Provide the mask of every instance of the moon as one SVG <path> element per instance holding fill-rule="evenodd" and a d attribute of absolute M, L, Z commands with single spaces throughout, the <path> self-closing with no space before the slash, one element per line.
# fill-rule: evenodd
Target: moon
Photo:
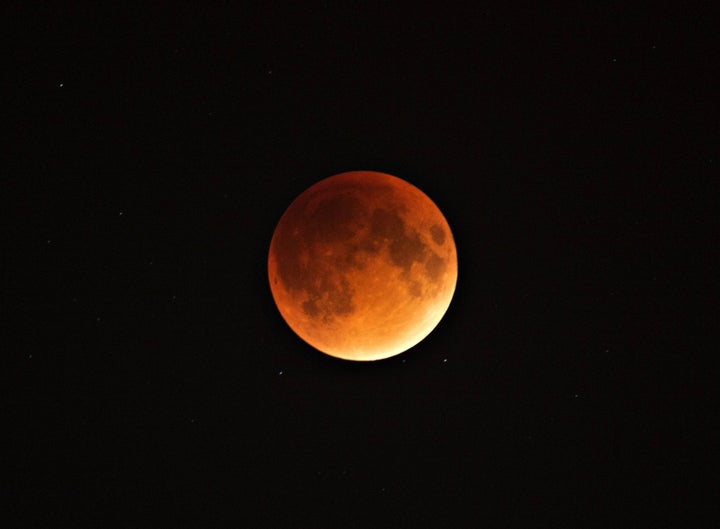
<path fill-rule="evenodd" d="M 271 240 L 268 258 L 268 274 L 272 295 L 280 313 L 291 329 L 307 343 L 325 354 L 346 360 L 369 361 L 384 359 L 401 353 L 416 345 L 432 332 L 447 311 L 456 287 L 458 269 L 456 247 L 448 222 L 433 201 L 415 186 L 395 176 L 373 171 L 353 171 L 338 174 L 317 182 L 297 197 L 280 218 Z"/>

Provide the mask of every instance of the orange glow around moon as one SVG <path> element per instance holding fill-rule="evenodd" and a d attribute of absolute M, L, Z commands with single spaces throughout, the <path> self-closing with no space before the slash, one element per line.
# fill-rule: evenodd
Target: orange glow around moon
<path fill-rule="evenodd" d="M 316 183 L 295 199 L 280 219 L 271 241 L 268 260 L 268 269 L 271 291 L 281 315 L 296 334 L 319 351 L 338 358 L 360 361 L 379 360 L 399 354 L 420 342 L 436 327 L 449 307 L 457 281 L 457 254 L 450 227 L 439 209 L 422 191 L 401 179 L 387 174 L 368 171 L 357 171 L 338 174 Z"/>

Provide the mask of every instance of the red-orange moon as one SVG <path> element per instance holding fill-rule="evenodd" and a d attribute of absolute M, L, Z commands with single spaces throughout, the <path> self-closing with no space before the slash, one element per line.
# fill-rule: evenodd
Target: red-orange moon
<path fill-rule="evenodd" d="M 271 291 L 280 313 L 292 330 L 307 343 L 322 352 L 337 358 L 359 361 L 379 360 L 396 355 L 416 345 L 434 329 L 447 311 L 455 290 L 457 278 L 457 253 L 451 230 L 444 216 L 430 198 L 413 185 L 392 175 L 369 171 L 353 171 L 339 174 L 319 181 L 297 197 L 283 214 L 274 232 L 269 248 L 268 269 Z"/>

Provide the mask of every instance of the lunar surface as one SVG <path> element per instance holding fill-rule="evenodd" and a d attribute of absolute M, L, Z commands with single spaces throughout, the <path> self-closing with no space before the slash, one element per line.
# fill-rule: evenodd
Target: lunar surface
<path fill-rule="evenodd" d="M 272 237 L 268 259 L 268 270 L 271 292 L 281 315 L 294 332 L 307 343 L 326 354 L 347 360 L 364 361 L 384 359 L 405 351 L 423 340 L 438 324 L 448 308 L 454 293 L 457 277 L 457 257 L 455 243 L 448 223 L 436 205 L 422 191 L 401 179 L 387 174 L 368 171 L 354 171 L 329 177 L 310 187 L 293 201 L 281 218 Z"/>

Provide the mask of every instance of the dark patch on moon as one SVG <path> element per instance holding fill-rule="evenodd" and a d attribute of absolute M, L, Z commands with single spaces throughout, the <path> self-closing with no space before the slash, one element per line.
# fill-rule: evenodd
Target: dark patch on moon
<path fill-rule="evenodd" d="M 311 273 L 306 266 L 303 265 L 301 257 L 303 250 L 302 242 L 299 238 L 283 232 L 279 238 L 282 242 L 275 246 L 276 258 L 278 273 L 284 286 L 289 290 L 293 291 L 304 288 L 308 280 L 311 280 Z"/>
<path fill-rule="evenodd" d="M 371 238 L 394 240 L 403 235 L 404 235 L 404 225 L 402 219 L 395 213 L 382 209 L 377 209 L 372 212 L 371 217 L 370 230 Z"/>
<path fill-rule="evenodd" d="M 276 259 L 278 274 L 284 287 L 305 301 L 301 303 L 302 311 L 309 317 L 327 322 L 336 316 L 350 314 L 355 310 L 352 300 L 354 293 L 348 281 L 342 277 L 342 272 L 358 265 L 356 255 L 358 246 L 352 242 L 367 214 L 360 200 L 349 192 L 338 195 L 323 197 L 312 206 L 305 204 L 290 208 L 277 230 Z M 329 248 L 333 255 L 325 254 Z"/>
<path fill-rule="evenodd" d="M 371 223 L 371 248 L 377 252 L 382 246 L 381 242 L 387 241 L 390 258 L 393 264 L 409 272 L 413 262 L 422 262 L 427 251 L 427 247 L 420 239 L 419 235 L 416 230 L 409 236 L 405 231 L 405 225 L 401 217 L 396 213 L 382 209 L 378 209 L 372 212 Z"/>
<path fill-rule="evenodd" d="M 408 292 L 414 297 L 422 297 L 422 293 L 421 286 L 419 282 L 414 280 L 409 283 L 408 290 Z"/>
<path fill-rule="evenodd" d="M 310 286 L 327 282 L 328 257 L 317 254 L 321 246 L 338 249 L 340 253 L 332 258 L 338 268 L 347 269 L 356 263 L 350 243 L 358 230 L 359 223 L 366 213 L 359 199 L 348 193 L 321 199 L 313 209 L 303 205 L 289 208 L 276 233 L 278 243 L 275 245 L 278 273 L 284 286 L 290 291 L 306 291 L 311 298 L 315 292 Z"/>
<path fill-rule="evenodd" d="M 317 306 L 316 299 L 310 299 L 302 302 L 302 309 L 304 313 L 314 319 L 319 314 L 319 310 Z"/>
<path fill-rule="evenodd" d="M 426 271 L 429 278 L 434 281 L 438 280 L 442 274 L 445 268 L 445 261 L 441 258 L 435 254 L 434 254 L 426 261 L 425 266 Z"/>
<path fill-rule="evenodd" d="M 328 299 L 327 300 L 328 309 L 332 314 L 341 315 L 345 315 L 354 312 L 355 308 L 352 302 L 353 292 L 347 280 L 341 277 L 339 285 L 335 285 L 327 290 Z"/>
<path fill-rule="evenodd" d="M 357 221 L 364 213 L 362 205 L 358 199 L 348 194 L 342 194 L 322 200 L 311 214 L 308 220 L 308 236 L 314 241 L 329 243 L 335 243 L 349 240 L 354 236 L 357 230 Z"/>
<path fill-rule="evenodd" d="M 314 319 L 321 318 L 324 322 L 328 322 L 332 320 L 334 316 L 341 315 L 346 315 L 351 313 L 356 309 L 352 303 L 353 293 L 347 280 L 341 278 L 339 283 L 326 278 L 324 278 L 318 288 L 315 290 L 306 289 L 309 298 L 302 303 L 302 309 L 304 313 Z"/>
<path fill-rule="evenodd" d="M 350 243 L 343 247 L 341 254 L 336 257 L 333 262 L 337 270 L 346 271 L 352 269 L 363 269 L 364 265 L 358 257 L 359 246 L 356 244 Z"/>
<path fill-rule="evenodd" d="M 390 257 L 394 264 L 408 271 L 414 262 L 421 262 L 427 249 L 425 244 L 421 242 L 416 231 L 411 237 L 405 236 L 392 242 L 390 246 Z"/>
<path fill-rule="evenodd" d="M 430 227 L 430 232 L 432 238 L 436 244 L 440 245 L 444 244 L 446 236 L 444 231 L 439 225 L 435 224 Z"/>

